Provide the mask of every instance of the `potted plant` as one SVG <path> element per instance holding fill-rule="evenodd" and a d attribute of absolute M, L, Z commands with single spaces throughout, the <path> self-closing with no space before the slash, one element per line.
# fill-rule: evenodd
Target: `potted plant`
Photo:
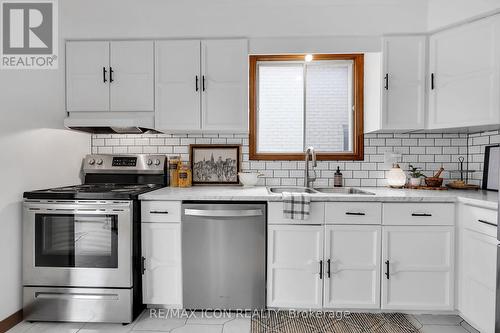
<path fill-rule="evenodd" d="M 409 165 L 410 180 L 409 181 L 410 186 L 411 186 L 415 187 L 420 185 L 421 183 L 421 177 L 426 177 L 421 170 L 423 169 L 413 166 L 414 165 Z"/>

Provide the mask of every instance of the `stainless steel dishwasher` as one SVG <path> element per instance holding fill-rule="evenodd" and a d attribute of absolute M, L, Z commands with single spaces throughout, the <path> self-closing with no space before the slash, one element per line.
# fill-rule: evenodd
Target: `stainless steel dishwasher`
<path fill-rule="evenodd" d="M 182 244 L 183 286 L 183 301 L 185 309 L 221 309 L 228 310 L 251 309 L 264 309 L 266 293 L 266 204 L 254 203 L 247 203 L 185 202 L 182 206 Z"/>

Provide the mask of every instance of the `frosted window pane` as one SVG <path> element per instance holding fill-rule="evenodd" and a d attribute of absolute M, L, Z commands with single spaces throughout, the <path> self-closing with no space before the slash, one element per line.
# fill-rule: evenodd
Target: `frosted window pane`
<path fill-rule="evenodd" d="M 313 146 L 317 151 L 332 152 L 352 151 L 352 80 L 351 76 L 352 68 L 352 62 L 343 61 L 329 62 L 324 61 L 320 62 L 307 64 L 306 85 L 306 146 Z"/>
<path fill-rule="evenodd" d="M 266 65 L 258 66 L 258 119 L 257 152 L 302 152 L 304 148 L 304 103 L 303 68 L 302 64 L 293 65 Z"/>

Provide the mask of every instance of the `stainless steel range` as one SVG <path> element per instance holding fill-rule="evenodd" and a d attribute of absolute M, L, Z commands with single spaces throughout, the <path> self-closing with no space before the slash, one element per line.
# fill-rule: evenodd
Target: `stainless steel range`
<path fill-rule="evenodd" d="M 140 202 L 137 195 L 163 187 L 167 184 L 165 156 L 153 155 L 87 155 L 83 167 L 85 178 L 85 184 L 24 193 L 23 244 L 23 294 L 25 319 L 32 321 L 65 321 L 130 323 L 143 309 L 142 299 L 140 237 Z"/>

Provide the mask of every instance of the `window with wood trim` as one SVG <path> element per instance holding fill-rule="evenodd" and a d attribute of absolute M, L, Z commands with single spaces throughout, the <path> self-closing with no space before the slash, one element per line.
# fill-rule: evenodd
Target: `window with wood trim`
<path fill-rule="evenodd" d="M 250 160 L 303 160 L 305 149 L 310 146 L 315 148 L 318 160 L 363 160 L 363 71 L 364 59 L 362 54 L 325 54 L 307 55 L 250 55 L 250 140 Z"/>

